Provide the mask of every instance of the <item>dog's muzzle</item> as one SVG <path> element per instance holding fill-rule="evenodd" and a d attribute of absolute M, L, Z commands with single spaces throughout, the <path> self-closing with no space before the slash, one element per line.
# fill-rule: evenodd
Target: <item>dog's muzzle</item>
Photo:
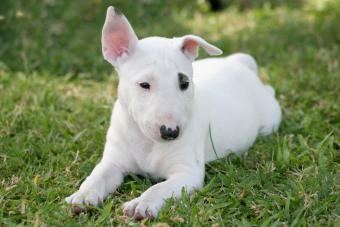
<path fill-rule="evenodd" d="M 177 138 L 179 134 L 180 130 L 178 126 L 176 126 L 176 129 L 167 128 L 165 125 L 162 125 L 160 128 L 160 132 L 162 139 L 167 140 L 173 140 Z"/>

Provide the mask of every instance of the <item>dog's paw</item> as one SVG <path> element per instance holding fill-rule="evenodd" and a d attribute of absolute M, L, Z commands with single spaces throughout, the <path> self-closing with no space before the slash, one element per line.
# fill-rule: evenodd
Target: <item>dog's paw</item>
<path fill-rule="evenodd" d="M 123 204 L 123 212 L 126 216 L 135 218 L 136 220 L 140 220 L 146 218 L 152 219 L 156 218 L 162 206 L 162 202 L 149 200 L 139 197 Z"/>
<path fill-rule="evenodd" d="M 96 206 L 100 205 L 103 201 L 103 199 L 97 192 L 93 191 L 78 191 L 73 194 L 65 199 L 65 201 L 69 204 L 78 205 L 79 207 L 83 207 L 82 205 Z"/>

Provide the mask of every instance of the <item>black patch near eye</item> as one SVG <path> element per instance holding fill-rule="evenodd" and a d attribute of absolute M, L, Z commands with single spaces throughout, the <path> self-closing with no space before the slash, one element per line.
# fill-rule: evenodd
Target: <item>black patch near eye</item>
<path fill-rule="evenodd" d="M 150 88 L 150 84 L 146 82 L 141 82 L 143 83 L 139 83 L 139 84 L 141 88 L 149 90 Z"/>
<path fill-rule="evenodd" d="M 187 75 L 186 77 L 186 75 L 182 73 L 178 73 L 179 80 L 179 84 L 180 90 L 184 91 L 185 90 L 189 87 L 189 79 Z"/>

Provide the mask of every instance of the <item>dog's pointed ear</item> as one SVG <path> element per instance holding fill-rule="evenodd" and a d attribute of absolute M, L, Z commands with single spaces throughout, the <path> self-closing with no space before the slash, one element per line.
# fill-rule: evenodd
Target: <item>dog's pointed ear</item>
<path fill-rule="evenodd" d="M 223 53 L 220 49 L 201 38 L 201 37 L 193 35 L 187 35 L 180 38 L 181 46 L 181 50 L 189 59 L 193 61 L 194 59 L 198 57 L 198 49 L 200 45 L 209 55 L 213 55 L 213 56 L 222 54 Z"/>
<path fill-rule="evenodd" d="M 108 7 L 105 22 L 102 31 L 102 36 L 101 40 L 102 46 L 102 52 L 105 60 L 106 60 L 114 66 L 117 67 L 121 59 L 124 59 L 130 55 L 134 50 L 138 41 L 137 37 L 131 26 L 125 16 L 117 9 L 112 6 Z"/>

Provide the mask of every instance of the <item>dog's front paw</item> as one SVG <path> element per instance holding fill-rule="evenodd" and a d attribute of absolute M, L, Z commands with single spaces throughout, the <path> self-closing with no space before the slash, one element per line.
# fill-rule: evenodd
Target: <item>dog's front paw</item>
<path fill-rule="evenodd" d="M 123 211 L 126 216 L 135 218 L 136 220 L 140 220 L 145 218 L 149 218 L 152 219 L 156 218 L 163 204 L 162 200 L 157 201 L 156 199 L 151 200 L 144 198 L 139 197 L 123 204 Z"/>
<path fill-rule="evenodd" d="M 79 207 L 83 207 L 83 205 L 97 206 L 101 204 L 103 201 L 103 199 L 97 192 L 93 191 L 78 191 L 73 194 L 65 199 L 65 201 L 69 204 L 78 205 Z"/>

